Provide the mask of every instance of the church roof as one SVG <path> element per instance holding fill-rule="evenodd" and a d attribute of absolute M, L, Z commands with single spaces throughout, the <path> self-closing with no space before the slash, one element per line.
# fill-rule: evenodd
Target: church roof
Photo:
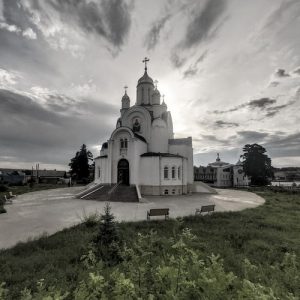
<path fill-rule="evenodd" d="M 181 138 L 173 139 L 169 139 L 168 143 L 170 144 L 168 145 L 192 145 L 192 138 L 190 137 L 186 137 L 188 138 Z"/>
<path fill-rule="evenodd" d="M 153 85 L 154 85 L 153 83 L 153 79 L 149 76 L 146 69 L 145 70 L 144 74 L 138 81 L 138 85 L 141 84 L 145 83 L 149 83 Z"/>
<path fill-rule="evenodd" d="M 154 156 L 159 157 L 159 156 L 162 157 L 177 157 L 182 158 L 184 157 L 178 154 L 165 153 L 155 152 L 148 152 L 146 153 L 145 153 L 139 156 L 144 157 L 156 157 Z"/>
<path fill-rule="evenodd" d="M 138 134 L 134 133 L 134 136 L 144 142 L 147 143 L 146 139 L 142 136 L 141 136 Z"/>
<path fill-rule="evenodd" d="M 130 101 L 129 95 L 128 97 L 126 90 L 125 93 L 122 98 L 122 101 L 129 100 Z"/>

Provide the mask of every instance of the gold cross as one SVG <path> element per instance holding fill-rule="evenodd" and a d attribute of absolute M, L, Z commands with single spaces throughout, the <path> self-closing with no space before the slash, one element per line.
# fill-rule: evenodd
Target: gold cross
<path fill-rule="evenodd" d="M 126 94 L 127 92 L 127 90 L 128 86 L 126 84 L 124 87 L 125 91 Z"/>

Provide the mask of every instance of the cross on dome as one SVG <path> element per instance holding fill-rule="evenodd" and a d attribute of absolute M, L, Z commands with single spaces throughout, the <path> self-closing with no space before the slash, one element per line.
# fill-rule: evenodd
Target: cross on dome
<path fill-rule="evenodd" d="M 128 86 L 126 85 L 124 86 L 125 92 L 126 95 L 127 93 Z"/>
<path fill-rule="evenodd" d="M 156 90 L 157 88 L 158 80 L 156 80 L 154 81 L 155 85 Z"/>
<path fill-rule="evenodd" d="M 150 60 L 149 58 L 145 57 L 142 62 L 145 64 L 145 71 L 147 71 L 147 62 L 151 61 Z"/>

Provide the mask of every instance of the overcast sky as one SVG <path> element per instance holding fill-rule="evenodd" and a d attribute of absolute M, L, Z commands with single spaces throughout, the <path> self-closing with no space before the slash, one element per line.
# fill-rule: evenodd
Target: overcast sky
<path fill-rule="evenodd" d="M 148 72 L 151 77 L 158 80 L 158 87 L 172 113 L 175 137 L 193 136 L 194 163 L 204 165 L 215 160 L 218 151 L 223 161 L 236 163 L 246 143 L 258 143 L 264 145 L 275 166 L 300 166 L 300 0 L 185 0 L 138 0 L 0 0 L 0 167 L 30 167 L 40 162 L 41 168 L 53 168 L 66 169 L 70 159 L 84 142 L 96 156 L 99 151 L 99 145 L 108 139 L 115 126 L 118 117 L 124 85 L 128 85 L 128 93 L 131 98 L 131 105 L 135 103 L 137 79 L 143 75 L 142 59 L 147 55 L 150 59 Z"/>

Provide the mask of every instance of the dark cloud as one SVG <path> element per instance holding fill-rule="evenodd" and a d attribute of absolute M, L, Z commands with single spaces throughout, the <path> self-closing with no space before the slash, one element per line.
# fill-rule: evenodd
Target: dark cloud
<path fill-rule="evenodd" d="M 52 0 L 48 2 L 58 13 L 63 21 L 64 22 L 68 23 L 72 22 L 76 24 L 87 33 L 95 33 L 111 42 L 114 46 L 118 47 L 122 46 L 129 32 L 131 21 L 131 5 L 129 5 L 123 0 L 104 0 L 95 2 L 84 0 L 80 1 L 76 0 Z M 38 5 L 38 8 L 41 9 L 42 5 Z"/>
<path fill-rule="evenodd" d="M 22 30 L 33 27 L 35 28 L 35 25 L 31 22 L 30 18 L 31 16 L 28 12 L 28 11 L 24 9 L 20 0 L 10 1 L 12 0 L 3 0 L 3 15 L 5 20 L 7 24 L 14 25 L 16 26 Z"/>
<path fill-rule="evenodd" d="M 287 73 L 286 72 L 284 69 L 279 69 L 275 72 L 275 76 L 278 77 L 288 77 L 291 76 Z"/>
<path fill-rule="evenodd" d="M 299 0 L 290 0 L 288 1 L 282 1 L 280 5 L 278 7 L 269 17 L 265 25 L 264 24 L 264 29 L 270 29 L 274 28 L 275 24 L 281 22 L 285 15 L 288 10 L 292 9 L 295 11 L 299 9 L 300 7 Z"/>
<path fill-rule="evenodd" d="M 154 49 L 159 41 L 161 31 L 165 26 L 166 22 L 170 19 L 171 15 L 172 14 L 166 14 L 160 19 L 153 23 L 150 29 L 145 38 L 145 42 L 144 43 L 148 51 Z"/>
<path fill-rule="evenodd" d="M 263 144 L 264 146 L 272 156 L 277 157 L 286 157 L 299 156 L 300 142 L 300 132 L 297 132 L 293 133 L 287 133 L 281 134 L 271 135 L 268 141 L 267 141 Z"/>
<path fill-rule="evenodd" d="M 281 83 L 277 81 L 273 81 L 268 85 L 271 87 L 276 87 Z"/>
<path fill-rule="evenodd" d="M 190 67 L 183 73 L 183 77 L 186 78 L 192 77 L 198 74 L 199 70 L 198 65 L 201 61 L 202 63 L 207 56 L 208 52 L 209 51 L 205 51 L 202 55 L 201 54 L 197 60 L 196 60 L 194 64 L 190 65 Z"/>
<path fill-rule="evenodd" d="M 254 109 L 259 108 L 263 110 L 267 108 L 269 106 L 276 103 L 276 101 L 275 99 L 265 98 L 260 98 L 262 99 L 258 99 L 252 100 L 248 102 L 234 107 L 230 109 L 221 111 L 219 110 L 215 110 L 214 113 L 219 114 L 220 114 L 237 111 L 243 108 L 245 108 Z"/>
<path fill-rule="evenodd" d="M 40 12 L 40 18 L 47 20 L 48 23 L 55 23 L 55 20 L 52 20 L 53 16 L 47 12 L 47 4 L 56 10 L 58 16 L 63 23 L 74 25 L 80 29 L 87 33 L 93 33 L 103 38 L 116 48 L 120 48 L 124 43 L 130 29 L 131 23 L 131 12 L 133 5 L 133 1 L 129 4 L 123 0 L 108 0 L 94 1 L 84 0 L 80 1 L 76 0 L 55 0 L 43 1 L 37 0 L 29 2 L 29 9 L 25 8 L 21 0 L 12 1 L 8 0 L 4 0 L 3 5 L 3 13 L 6 23 L 16 25 L 22 29 L 33 28 L 41 36 L 39 28 L 32 22 L 32 10 Z"/>
<path fill-rule="evenodd" d="M 112 132 L 114 123 L 113 118 L 116 112 L 112 106 L 108 104 L 86 100 L 84 104 L 64 95 L 49 94 L 39 100 L 30 95 L 25 95 L 17 92 L 1 89 L 0 94 L 0 150 L 1 156 L 14 156 L 19 161 L 28 162 L 38 161 L 42 163 L 67 164 L 70 158 L 83 142 L 89 145 L 100 144 L 100 141 L 108 139 L 107 132 Z M 99 125 L 99 118 L 101 121 Z"/>
<path fill-rule="evenodd" d="M 214 123 L 215 127 L 220 128 L 227 128 L 238 127 L 239 125 L 238 123 L 232 122 L 228 122 L 220 120 L 218 120 Z"/>
<path fill-rule="evenodd" d="M 267 137 L 269 136 L 269 134 L 265 132 L 251 131 L 239 131 L 237 132 L 238 136 L 238 139 L 243 143 L 251 143 L 256 142 L 258 143 L 262 141 Z"/>
<path fill-rule="evenodd" d="M 214 26 L 217 22 L 224 11 L 227 5 L 225 0 L 208 0 L 202 8 L 196 12 L 191 21 L 188 25 L 186 33 L 185 38 L 182 43 L 183 48 L 188 48 L 192 47 L 196 45 L 202 41 L 210 37 L 210 33 L 213 31 L 214 36 L 215 34 L 215 30 Z"/>
<path fill-rule="evenodd" d="M 270 107 L 269 106 L 266 110 L 267 112 L 266 116 L 268 117 L 272 117 L 279 113 L 281 110 L 295 103 L 295 101 L 293 100 L 286 103 L 286 104 Z"/>
<path fill-rule="evenodd" d="M 173 51 L 171 55 L 171 61 L 173 65 L 175 68 L 179 68 L 182 67 L 186 60 L 186 58 L 180 57 L 177 53 Z"/>
<path fill-rule="evenodd" d="M 293 69 L 293 73 L 296 74 L 300 75 L 300 67 L 297 67 L 294 71 Z"/>
<path fill-rule="evenodd" d="M 228 141 L 223 139 L 219 139 L 216 135 L 211 135 L 201 134 L 201 139 L 193 138 L 193 140 L 198 141 L 202 141 L 200 142 L 206 141 L 213 142 L 223 145 L 227 145 L 228 143 Z"/>
<path fill-rule="evenodd" d="M 248 105 L 246 106 L 249 106 L 251 108 L 261 108 L 263 109 L 272 104 L 276 103 L 276 100 L 268 98 L 263 98 L 256 100 L 252 100 L 246 104 Z"/>

